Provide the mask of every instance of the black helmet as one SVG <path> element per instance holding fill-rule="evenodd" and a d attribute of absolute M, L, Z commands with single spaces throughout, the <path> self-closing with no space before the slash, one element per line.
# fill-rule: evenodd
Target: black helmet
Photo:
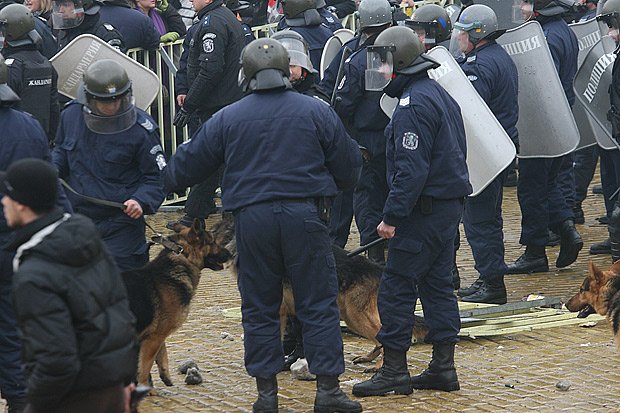
<path fill-rule="evenodd" d="M 540 15 L 546 17 L 548 17 L 560 15 L 572 9 L 575 1 L 571 0 L 522 0 L 526 3 L 532 4 L 533 8 L 534 16 Z"/>
<path fill-rule="evenodd" d="M 132 84 L 124 68 L 116 61 L 109 59 L 103 59 L 94 62 L 86 69 L 78 94 L 78 101 L 84 105 L 84 116 L 88 128 L 94 132 L 104 134 L 118 133 L 128 129 L 135 124 L 137 117 L 133 100 L 132 89 Z"/>
<path fill-rule="evenodd" d="M 310 72 L 316 72 L 313 67 L 309 55 L 309 50 L 308 45 L 304 38 L 298 33 L 292 30 L 285 30 L 274 33 L 270 38 L 276 40 L 284 46 L 288 53 L 289 57 L 289 65 L 295 65 L 300 66 Z"/>
<path fill-rule="evenodd" d="M 27 44 L 33 44 L 41 38 L 34 29 L 35 25 L 34 17 L 28 8 L 21 4 L 10 4 L 0 10 L 0 30 L 5 42 L 11 46 L 19 46 Z"/>
<path fill-rule="evenodd" d="M 414 11 L 410 19 L 405 21 L 405 25 L 415 31 L 421 39 L 423 38 L 423 42 L 427 49 L 429 49 L 440 43 L 450 39 L 452 28 L 452 24 L 447 11 L 440 6 L 433 4 L 427 4 L 420 7 Z"/>
<path fill-rule="evenodd" d="M 392 73 L 407 74 L 417 74 L 440 66 L 440 64 L 426 55 L 424 46 L 416 33 L 407 27 L 395 26 L 382 31 L 377 37 L 373 45 L 367 48 L 367 68 L 365 74 L 366 90 L 381 90 L 390 82 Z"/>
<path fill-rule="evenodd" d="M 14 103 L 20 101 L 19 96 L 7 85 L 9 76 L 8 71 L 8 67 L 6 66 L 4 57 L 0 54 L 0 107 L 10 106 Z"/>
<path fill-rule="evenodd" d="M 285 20 L 288 26 L 294 27 L 309 26 L 317 25 L 321 24 L 321 18 L 316 8 L 316 0 L 282 0 L 281 2 Z"/>
<path fill-rule="evenodd" d="M 226 0 L 225 5 L 228 9 L 236 13 L 247 9 L 250 7 L 250 3 L 248 1 L 240 0 Z"/>
<path fill-rule="evenodd" d="M 287 51 L 281 43 L 276 40 L 268 38 L 262 38 L 253 41 L 244 48 L 241 53 L 241 64 L 240 83 L 243 87 L 244 91 L 266 90 L 280 88 L 290 88 L 291 86 L 289 79 L 290 74 L 289 65 L 289 56 Z"/>

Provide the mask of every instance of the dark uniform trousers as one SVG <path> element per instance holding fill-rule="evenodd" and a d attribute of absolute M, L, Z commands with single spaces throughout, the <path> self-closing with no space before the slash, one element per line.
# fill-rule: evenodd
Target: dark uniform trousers
<path fill-rule="evenodd" d="M 108 250 L 115 260 L 120 271 L 124 271 L 141 267 L 147 264 L 149 259 L 149 250 L 145 240 L 145 222 L 144 217 L 137 219 L 131 218 L 125 214 L 121 213 L 116 215 L 104 218 L 91 217 L 96 226 L 98 231 Z"/>
<path fill-rule="evenodd" d="M 8 399 L 24 398 L 26 395 L 26 380 L 22 369 L 21 348 L 21 342 L 19 338 L 16 321 L 11 299 L 12 277 L 13 272 L 12 265 L 12 259 L 15 254 L 0 250 L 0 365 L 0 389 L 3 398 Z"/>
<path fill-rule="evenodd" d="M 295 299 L 296 314 L 302 325 L 304 349 L 310 371 L 317 375 L 338 375 L 344 372 L 343 345 L 340 331 L 337 301 L 338 285 L 335 263 L 327 228 L 319 218 L 315 199 L 268 201 L 244 207 L 234 212 L 238 254 L 238 285 L 242 301 L 242 312 L 244 328 L 245 364 L 250 376 L 266 378 L 282 371 L 284 357 L 280 336 L 279 310 L 282 299 L 282 284 L 284 276 L 290 279 Z"/>
<path fill-rule="evenodd" d="M 558 186 L 567 206 L 572 211 L 575 205 L 576 197 L 576 187 L 574 163 L 575 157 L 575 153 L 571 153 L 563 156 L 563 161 L 558 174 Z"/>
<path fill-rule="evenodd" d="M 463 199 L 440 200 L 432 199 L 432 214 L 425 215 L 416 207 L 411 215 L 397 226 L 396 235 L 389 242 L 387 263 L 380 284 L 378 296 L 378 305 L 382 326 L 376 338 L 386 347 L 398 351 L 406 351 L 411 344 L 416 298 L 420 298 L 424 311 L 424 317 L 429 329 L 426 343 L 456 342 L 460 326 L 460 321 L 456 297 L 453 293 L 452 274 L 454 246 L 454 239 L 463 211 Z"/>
<path fill-rule="evenodd" d="M 600 167 L 601 183 L 603 191 L 606 213 L 609 218 L 611 216 L 616 198 L 611 198 L 612 196 L 620 186 L 620 153 L 617 149 L 607 150 L 599 148 L 600 158 Z"/>
<path fill-rule="evenodd" d="M 339 191 L 333 202 L 331 212 L 331 216 L 329 224 L 329 233 L 332 243 L 342 248 L 344 248 L 348 240 L 353 216 L 353 202 L 354 190 L 352 189 L 343 191 Z"/>
<path fill-rule="evenodd" d="M 491 281 L 504 275 L 507 269 L 504 259 L 504 244 L 502 210 L 503 185 L 508 171 L 504 170 L 501 174 L 492 181 L 481 193 L 474 197 L 468 197 L 465 202 L 465 206 L 463 218 L 463 223 L 466 236 L 471 248 L 475 263 L 475 268 L 479 273 L 481 278 L 486 281 Z"/>
<path fill-rule="evenodd" d="M 568 205 L 558 183 L 558 176 L 569 155 L 555 158 L 523 158 L 519 159 L 518 199 L 522 213 L 522 230 L 519 243 L 523 245 L 544 247 L 548 241 L 548 228 L 554 229 L 564 221 L 573 218 L 573 211 Z"/>
<path fill-rule="evenodd" d="M 580 206 L 587 196 L 587 191 L 595 172 L 599 154 L 598 145 L 593 145 L 582 149 L 575 152 L 574 164 L 575 184 L 575 206 Z"/>

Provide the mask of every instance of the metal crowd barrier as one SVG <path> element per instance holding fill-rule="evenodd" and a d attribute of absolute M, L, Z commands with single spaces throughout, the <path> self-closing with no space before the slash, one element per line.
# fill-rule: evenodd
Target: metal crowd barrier
<path fill-rule="evenodd" d="M 174 42 L 160 45 L 160 49 L 148 52 L 140 48 L 129 49 L 128 56 L 154 71 L 161 82 L 160 92 L 156 99 L 147 111 L 155 120 L 160 127 L 159 132 L 160 141 L 165 153 L 168 158 L 174 154 L 178 145 L 189 140 L 189 134 L 187 126 L 181 129 L 176 127 L 172 124 L 176 110 L 176 98 L 174 78 L 182 50 L 183 38 Z M 277 23 L 253 27 L 252 31 L 255 37 L 268 37 L 275 31 Z M 414 6 L 404 7 L 409 16 L 412 8 L 431 3 L 443 5 L 453 2 L 452 0 L 418 0 L 413 2 Z M 343 26 L 355 32 L 357 19 L 353 13 L 342 19 Z M 175 204 L 186 200 L 187 196 L 179 196 L 175 194 L 164 201 L 163 205 Z"/>

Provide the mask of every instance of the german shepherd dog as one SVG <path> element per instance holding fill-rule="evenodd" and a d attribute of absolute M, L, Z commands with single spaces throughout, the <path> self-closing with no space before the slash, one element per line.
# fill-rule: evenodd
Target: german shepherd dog
<path fill-rule="evenodd" d="M 149 384 L 153 361 L 157 362 L 160 378 L 168 386 L 172 386 L 165 339 L 180 327 L 188 316 L 190 303 L 195 294 L 203 268 L 209 268 L 217 271 L 223 269 L 223 264 L 230 260 L 231 256 L 229 252 L 218 244 L 212 234 L 201 229 L 199 221 L 195 220 L 191 228 L 177 224 L 174 229 L 176 233 L 164 239 L 158 239 L 165 247 L 157 256 L 142 268 L 123 272 L 122 277 L 128 293 L 130 307 L 136 318 L 136 327 L 140 344 L 138 372 L 138 384 Z"/>
<path fill-rule="evenodd" d="M 349 257 L 346 250 L 333 245 L 333 253 L 335 258 L 339 289 L 337 299 L 340 312 L 340 317 L 352 331 L 366 338 L 375 344 L 374 349 L 364 356 L 354 357 L 353 363 L 366 363 L 375 360 L 382 352 L 382 346 L 375 338 L 381 327 L 377 303 L 378 289 L 383 267 L 360 255 Z M 224 246 L 236 257 L 236 247 L 234 235 L 234 223 L 230 215 L 224 215 L 222 219 L 211 229 L 218 243 Z M 290 281 L 284 278 L 283 285 L 283 300 L 280 310 L 280 325 L 283 334 L 288 315 L 295 315 L 294 299 Z M 427 329 L 420 317 L 416 317 L 412 336 L 418 341 L 426 337 Z"/>
<path fill-rule="evenodd" d="M 615 262 L 607 271 L 599 270 L 590 260 L 589 265 L 589 273 L 580 288 L 579 292 L 575 295 L 565 304 L 568 310 L 574 312 L 579 312 L 577 317 L 584 318 L 591 314 L 596 313 L 606 316 L 613 329 L 616 344 L 620 351 L 620 261 Z"/>

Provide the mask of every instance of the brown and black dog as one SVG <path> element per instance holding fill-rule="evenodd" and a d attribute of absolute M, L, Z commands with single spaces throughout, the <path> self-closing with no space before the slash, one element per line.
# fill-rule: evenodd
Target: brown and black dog
<path fill-rule="evenodd" d="M 191 301 L 195 294 L 204 267 L 217 271 L 223 269 L 223 264 L 230 260 L 231 256 L 229 252 L 218 244 L 211 232 L 202 230 L 197 219 L 191 229 L 177 224 L 174 234 L 162 240 L 165 248 L 143 268 L 122 272 L 123 280 L 127 290 L 131 309 L 137 320 L 136 327 L 140 344 L 138 371 L 138 384 L 149 384 L 149 377 L 153 362 L 157 362 L 160 378 L 168 386 L 172 386 L 165 339 L 180 327 L 187 318 Z"/>
<path fill-rule="evenodd" d="M 606 316 L 612 327 L 614 334 L 616 344 L 620 350 L 620 261 L 615 262 L 608 270 L 600 270 L 590 260 L 589 265 L 589 273 L 580 288 L 579 292 L 570 299 L 565 305 L 568 310 L 574 312 L 579 312 L 577 317 L 584 318 L 591 314 L 595 313 Z"/>
<path fill-rule="evenodd" d="M 381 354 L 382 348 L 376 337 L 381 327 L 380 319 L 377 304 L 378 289 L 383 267 L 360 255 L 349 257 L 346 250 L 333 245 L 339 289 L 337 300 L 340 312 L 340 317 L 352 331 L 366 338 L 375 344 L 375 348 L 366 355 L 355 357 L 352 362 L 357 363 L 371 362 Z M 218 243 L 225 246 L 232 254 L 236 256 L 236 248 L 234 234 L 234 223 L 231 216 L 224 215 L 221 221 L 211 229 Z M 282 332 L 286 324 L 286 316 L 295 314 L 294 300 L 290 281 L 285 279 L 283 283 L 283 302 L 280 310 L 281 326 Z M 413 331 L 413 335 L 417 342 L 426 337 L 427 329 L 420 317 L 416 317 Z"/>

